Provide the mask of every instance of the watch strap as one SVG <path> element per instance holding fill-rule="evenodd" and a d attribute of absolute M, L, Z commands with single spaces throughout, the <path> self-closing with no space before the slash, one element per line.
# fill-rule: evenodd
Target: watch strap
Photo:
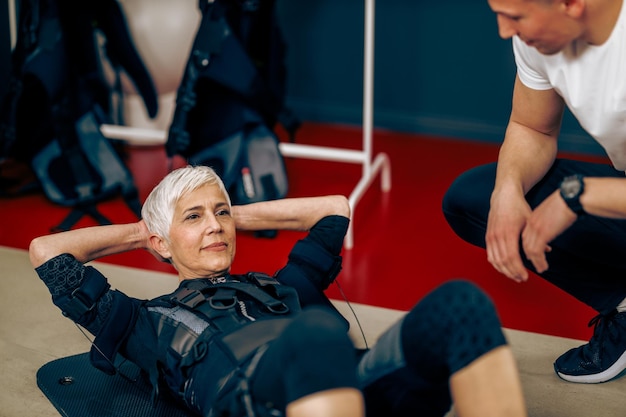
<path fill-rule="evenodd" d="M 578 174 L 569 176 L 564 179 L 563 182 L 567 181 L 576 180 L 580 182 L 580 187 L 577 193 L 573 196 L 566 196 L 562 187 L 561 186 L 560 192 L 561 196 L 570 209 L 578 216 L 580 216 L 586 213 L 580 201 L 580 197 L 584 191 L 584 179 L 583 175 Z"/>

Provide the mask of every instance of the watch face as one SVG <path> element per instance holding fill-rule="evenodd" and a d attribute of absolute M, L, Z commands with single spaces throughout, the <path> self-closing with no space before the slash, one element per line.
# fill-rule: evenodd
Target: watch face
<path fill-rule="evenodd" d="M 572 198 L 576 196 L 580 192 L 581 188 L 581 181 L 577 178 L 566 178 L 561 185 L 561 189 L 562 193 L 565 198 Z"/>

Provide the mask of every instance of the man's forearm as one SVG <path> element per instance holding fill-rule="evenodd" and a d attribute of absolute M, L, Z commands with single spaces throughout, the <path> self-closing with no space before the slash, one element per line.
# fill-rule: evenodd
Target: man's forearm
<path fill-rule="evenodd" d="M 525 86 L 516 76 L 512 104 L 512 111 L 498 159 L 498 168 L 495 187 L 495 196 L 501 193 L 507 197 L 514 193 L 525 194 L 545 175 L 552 165 L 557 155 L 557 144 L 564 108 L 563 99 L 553 90 L 535 90 Z"/>
<path fill-rule="evenodd" d="M 602 217 L 618 219 L 626 219 L 626 179 L 616 178 L 602 178 L 588 177 L 584 179 L 585 189 L 580 198 L 583 209 L 589 214 Z"/>
<path fill-rule="evenodd" d="M 512 122 L 507 128 L 506 137 L 499 153 L 495 190 L 499 190 L 514 187 L 519 187 L 519 191 L 525 195 L 539 180 L 543 178 L 554 162 L 557 151 L 557 138 L 542 134 Z"/>

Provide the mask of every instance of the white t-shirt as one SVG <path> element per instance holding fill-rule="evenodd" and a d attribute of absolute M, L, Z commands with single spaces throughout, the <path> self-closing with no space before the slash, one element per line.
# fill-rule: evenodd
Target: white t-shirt
<path fill-rule="evenodd" d="M 563 99 L 583 128 L 604 148 L 616 169 L 626 172 L 626 4 L 621 10 L 619 18 L 613 31 L 608 40 L 602 45 L 594 46 L 578 41 L 573 43 L 564 50 L 554 55 L 543 55 L 534 48 L 528 46 L 517 37 L 513 37 L 513 46 L 519 78 L 527 87 L 538 90 L 554 89 Z"/>

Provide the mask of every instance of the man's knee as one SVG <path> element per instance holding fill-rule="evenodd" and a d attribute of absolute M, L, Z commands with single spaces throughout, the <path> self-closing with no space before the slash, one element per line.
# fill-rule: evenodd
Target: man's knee
<path fill-rule="evenodd" d="M 495 182 L 496 163 L 476 167 L 464 172 L 456 178 L 445 193 L 442 204 L 444 213 L 449 213 L 455 215 L 463 215 L 468 212 L 475 213 L 481 213 L 488 209 L 490 196 L 493 190 Z"/>
<path fill-rule="evenodd" d="M 489 210 L 489 203 L 495 180 L 496 163 L 477 167 L 466 171 L 456 178 L 445 193 L 442 203 L 442 211 L 448 223 L 455 233 L 465 240 L 475 245 L 484 247 L 484 233 L 486 229 L 486 222 Z"/>

